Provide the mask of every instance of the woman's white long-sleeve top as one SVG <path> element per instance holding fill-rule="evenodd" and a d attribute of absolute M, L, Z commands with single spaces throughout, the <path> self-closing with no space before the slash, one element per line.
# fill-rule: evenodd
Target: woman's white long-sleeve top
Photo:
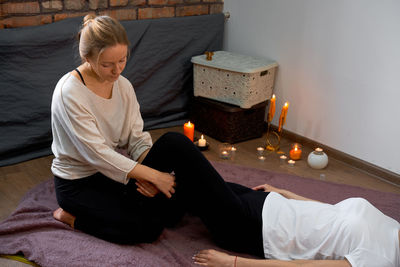
<path fill-rule="evenodd" d="M 77 179 L 89 176 L 95 173 L 99 172 L 116 181 L 126 184 L 129 180 L 127 174 L 136 166 L 138 157 L 153 144 L 149 133 L 143 131 L 143 122 L 135 93 L 131 84 L 127 79 L 121 76 L 114 83 L 112 91 L 112 97 L 108 100 L 97 95 L 84 85 L 70 72 L 61 78 L 57 84 L 53 94 L 51 110 L 52 114 L 52 129 L 53 137 L 52 150 L 55 157 L 51 168 L 54 175 L 66 179 Z M 130 158 L 116 152 L 116 148 L 126 148 Z"/>

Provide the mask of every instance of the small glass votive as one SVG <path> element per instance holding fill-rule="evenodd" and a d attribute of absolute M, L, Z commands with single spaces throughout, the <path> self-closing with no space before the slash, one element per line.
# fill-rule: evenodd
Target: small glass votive
<path fill-rule="evenodd" d="M 295 161 L 293 160 L 288 160 L 289 167 L 290 166 L 294 166 L 295 165 Z"/>
<path fill-rule="evenodd" d="M 280 158 L 280 162 L 282 163 L 286 162 L 287 158 L 287 156 L 286 155 L 282 155 L 278 158 Z"/>
<path fill-rule="evenodd" d="M 226 143 L 222 143 L 221 145 L 220 143 L 219 150 L 219 154 L 221 158 L 226 159 L 230 159 L 232 154 L 232 146 L 230 144 Z"/>
<path fill-rule="evenodd" d="M 262 147 L 257 147 L 257 153 L 259 156 L 263 156 L 264 152 L 264 148 Z"/>
<path fill-rule="evenodd" d="M 293 160 L 300 160 L 301 158 L 302 152 L 302 148 L 301 144 L 297 143 L 293 143 L 295 144 L 292 144 L 291 149 L 289 153 L 290 158 Z"/>
<path fill-rule="evenodd" d="M 261 155 L 259 157 L 258 155 L 258 160 L 263 162 L 264 160 L 265 162 L 266 157 Z"/>
<path fill-rule="evenodd" d="M 236 147 L 232 146 L 231 147 L 231 159 L 234 159 L 237 149 Z"/>

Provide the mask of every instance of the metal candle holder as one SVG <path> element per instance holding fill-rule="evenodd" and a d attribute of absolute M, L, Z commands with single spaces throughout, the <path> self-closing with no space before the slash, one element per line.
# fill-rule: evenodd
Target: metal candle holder
<path fill-rule="evenodd" d="M 281 131 L 275 131 L 270 128 L 271 123 L 268 123 L 267 133 L 266 138 L 266 143 L 265 148 L 270 151 L 279 151 L 280 147 L 281 136 L 282 134 L 282 128 Z M 276 140 L 273 140 L 273 136 L 274 138 Z"/>
<path fill-rule="evenodd" d="M 267 118 L 268 125 L 267 132 L 265 148 L 270 151 L 275 151 L 279 154 L 283 154 L 284 153 L 278 149 L 280 149 L 280 145 L 281 137 L 283 131 L 283 127 L 285 123 L 287 111 L 288 111 L 289 103 L 285 102 L 284 106 L 282 108 L 281 114 L 279 120 L 279 126 L 277 131 L 272 130 L 271 128 L 271 124 L 275 111 L 275 95 L 272 95 L 270 106 L 270 109 Z M 272 140 L 273 136 L 276 141 Z"/>

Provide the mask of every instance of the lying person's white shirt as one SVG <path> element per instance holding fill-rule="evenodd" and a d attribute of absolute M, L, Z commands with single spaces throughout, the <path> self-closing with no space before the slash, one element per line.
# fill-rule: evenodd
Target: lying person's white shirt
<path fill-rule="evenodd" d="M 263 237 L 265 258 L 284 260 L 305 259 L 327 259 L 338 260 L 346 258 L 353 267 L 375 266 L 384 267 L 400 267 L 399 237 L 400 223 L 385 215 L 363 198 L 350 198 L 333 205 L 313 201 L 309 201 L 288 199 L 277 193 L 271 192 L 267 197 L 263 209 Z"/>

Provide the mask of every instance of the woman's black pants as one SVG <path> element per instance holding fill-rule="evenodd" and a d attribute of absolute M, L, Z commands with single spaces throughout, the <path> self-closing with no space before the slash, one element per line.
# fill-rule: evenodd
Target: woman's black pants
<path fill-rule="evenodd" d="M 216 241 L 221 247 L 240 252 L 249 253 L 263 257 L 262 228 L 262 210 L 264 201 L 268 193 L 256 191 L 238 184 L 225 182 L 219 174 L 192 142 L 181 133 L 167 133 L 158 139 L 153 145 L 142 164 L 167 173 L 174 173 L 176 178 L 176 191 L 170 200 L 160 193 L 154 197 L 146 197 L 139 193 L 135 184 L 132 180 L 126 185 L 116 182 L 100 173 L 85 178 L 70 180 L 55 177 L 56 196 L 60 207 L 76 216 L 75 228 L 87 233 L 112 242 L 128 244 L 143 242 L 151 242 L 157 239 L 165 227 L 172 226 L 181 219 L 186 211 L 200 217 Z"/>

